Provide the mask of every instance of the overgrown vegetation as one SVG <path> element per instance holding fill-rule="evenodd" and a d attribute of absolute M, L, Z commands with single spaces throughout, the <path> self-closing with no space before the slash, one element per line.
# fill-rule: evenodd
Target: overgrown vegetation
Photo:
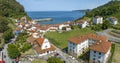
<path fill-rule="evenodd" d="M 26 15 L 25 10 L 24 12 L 24 7 L 17 2 L 15 1 L 17 0 L 0 0 L 0 16 L 5 17 L 10 17 L 19 18 Z"/>
<path fill-rule="evenodd" d="M 7 48 L 9 56 L 9 57 L 14 59 L 15 58 L 20 56 L 20 54 L 25 52 L 29 50 L 32 46 L 26 42 L 27 38 L 27 33 L 25 31 L 24 33 L 20 33 L 17 38 L 16 41 L 16 43 L 14 44 L 9 44 L 8 46 L 8 50 Z M 17 53 L 16 54 L 16 55 L 13 54 Z M 18 51 L 13 51 L 16 50 Z M 14 46 L 14 47 L 13 48 L 13 46 Z M 11 50 L 11 51 L 10 52 L 10 50 Z M 19 54 L 18 55 L 18 53 L 19 53 Z"/>
<path fill-rule="evenodd" d="M 60 59 L 56 57 L 51 57 L 47 60 L 48 62 L 49 63 L 63 63 L 65 62 Z"/>
<path fill-rule="evenodd" d="M 111 63 L 113 58 L 113 56 L 115 49 L 115 44 L 112 44 L 110 52 L 111 52 L 111 55 L 108 61 L 108 63 Z"/>
<path fill-rule="evenodd" d="M 120 19 L 119 16 L 120 18 L 120 11 L 119 13 L 120 9 L 120 1 L 111 1 L 106 4 L 96 8 L 91 11 L 86 13 L 85 17 L 88 17 L 99 16 L 97 15 L 105 17 L 113 16 L 119 19 Z"/>

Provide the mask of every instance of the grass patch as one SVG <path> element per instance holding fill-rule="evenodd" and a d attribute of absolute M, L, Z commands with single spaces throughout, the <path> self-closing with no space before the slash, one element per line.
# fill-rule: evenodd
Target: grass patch
<path fill-rule="evenodd" d="M 68 43 L 68 41 L 67 40 L 72 37 L 75 36 L 84 35 L 92 33 L 95 33 L 95 31 L 94 31 L 89 28 L 80 29 L 79 27 L 75 26 L 74 25 L 74 30 L 66 32 L 61 33 L 55 32 L 49 32 L 45 34 L 45 37 L 49 39 L 53 44 L 62 49 L 66 48 Z"/>
<path fill-rule="evenodd" d="M 23 55 L 34 55 L 35 53 L 33 49 L 32 48 L 30 49 L 24 53 L 20 53 Z"/>
<path fill-rule="evenodd" d="M 112 57 L 112 62 L 110 63 L 120 63 L 120 44 L 116 43 L 118 44 L 115 44 L 115 48 L 114 53 Z"/>
<path fill-rule="evenodd" d="M 47 63 L 47 61 L 40 59 L 36 59 L 31 62 L 32 63 Z"/>
<path fill-rule="evenodd" d="M 114 53 L 116 44 L 112 44 L 111 49 L 110 53 L 111 51 L 111 55 L 108 61 L 108 63 L 111 63 L 113 58 Z"/>

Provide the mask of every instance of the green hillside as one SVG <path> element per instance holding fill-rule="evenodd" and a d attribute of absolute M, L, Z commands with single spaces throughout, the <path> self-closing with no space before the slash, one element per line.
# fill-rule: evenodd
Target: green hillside
<path fill-rule="evenodd" d="M 17 2 L 15 1 L 17 0 L 0 0 L 0 16 L 5 17 L 9 17 L 20 18 L 22 16 L 26 15 L 25 10 L 24 12 L 24 7 Z"/>
<path fill-rule="evenodd" d="M 113 16 L 119 19 L 120 21 L 120 1 L 112 1 L 108 2 L 108 3 L 103 5 L 96 8 L 95 8 L 89 12 L 86 12 L 86 15 L 83 17 L 89 17 L 90 18 L 94 16 L 101 16 L 106 17 Z"/>

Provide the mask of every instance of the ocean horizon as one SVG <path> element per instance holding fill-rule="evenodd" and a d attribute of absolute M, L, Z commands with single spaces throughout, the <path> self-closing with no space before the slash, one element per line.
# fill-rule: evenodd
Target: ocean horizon
<path fill-rule="evenodd" d="M 52 21 L 47 21 L 39 22 L 37 23 L 44 24 L 58 24 L 70 21 L 73 21 L 84 16 L 85 14 L 85 12 L 83 11 L 30 11 L 28 12 L 27 13 L 27 14 L 30 18 L 34 20 L 35 19 L 39 19 L 48 18 L 52 18 Z"/>

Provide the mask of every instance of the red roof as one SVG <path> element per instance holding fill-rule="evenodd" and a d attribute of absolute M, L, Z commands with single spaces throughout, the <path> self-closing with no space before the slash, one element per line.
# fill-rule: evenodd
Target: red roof
<path fill-rule="evenodd" d="M 91 46 L 90 45 L 90 50 L 94 50 L 95 51 L 104 53 L 108 52 L 108 51 L 110 48 L 112 43 L 110 42 L 97 42 L 97 43 Z"/>

